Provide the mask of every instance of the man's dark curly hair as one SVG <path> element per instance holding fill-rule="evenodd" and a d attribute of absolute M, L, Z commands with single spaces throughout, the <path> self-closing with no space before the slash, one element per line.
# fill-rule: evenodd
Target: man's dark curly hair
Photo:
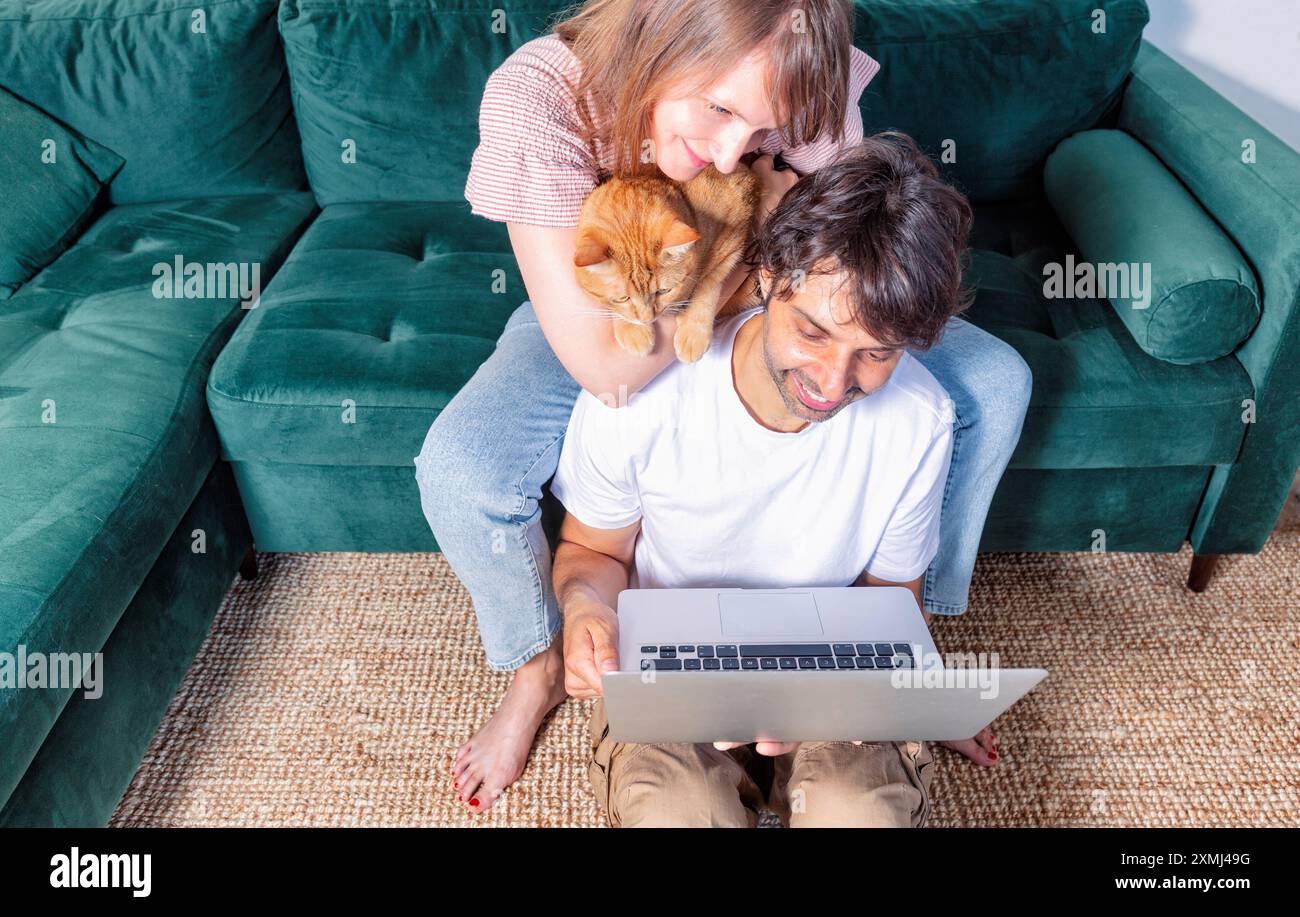
<path fill-rule="evenodd" d="M 745 261 L 763 267 L 774 276 L 765 307 L 774 295 L 786 301 L 801 279 L 817 274 L 846 272 L 855 321 L 882 344 L 926 350 L 937 342 L 948 319 L 968 307 L 975 291 L 962 285 L 972 213 L 966 197 L 940 178 L 936 167 L 907 134 L 888 131 L 868 137 L 836 161 L 802 178 L 787 191 L 746 247 Z"/>

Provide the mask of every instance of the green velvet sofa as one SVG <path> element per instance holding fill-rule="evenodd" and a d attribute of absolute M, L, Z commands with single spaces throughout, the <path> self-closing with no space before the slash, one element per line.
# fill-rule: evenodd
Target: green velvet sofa
<path fill-rule="evenodd" d="M 79 688 L 0 688 L 0 825 L 102 825 L 112 812 L 250 545 L 262 551 L 437 551 L 421 512 L 412 465 L 429 424 L 490 352 L 508 316 L 526 296 L 503 226 L 471 215 L 462 196 L 485 78 L 513 49 L 541 32 L 565 4 L 546 0 L 0 0 L 0 208 L 0 302 L 0 653 L 103 652 L 103 696 L 92 700 Z M 1025 428 L 983 534 L 986 551 L 1177 551 L 1189 541 L 1199 558 L 1261 550 L 1300 462 L 1300 156 L 1140 37 L 1148 16 L 1143 0 L 858 0 L 857 43 L 884 65 L 861 102 L 866 130 L 898 128 L 913 134 L 975 203 L 972 320 L 1014 345 L 1031 365 L 1035 386 Z M 1141 308 L 1117 295 L 1047 296 L 1043 270 L 1068 258 L 1150 263 L 1161 299 Z M 260 265 L 262 291 L 254 301 L 204 288 L 196 299 L 159 297 L 155 271 L 173 260 Z M 54 136 L 74 176 L 32 169 L 30 155 Z M 1194 586 L 1203 587 L 1210 561 L 1198 559 Z"/>

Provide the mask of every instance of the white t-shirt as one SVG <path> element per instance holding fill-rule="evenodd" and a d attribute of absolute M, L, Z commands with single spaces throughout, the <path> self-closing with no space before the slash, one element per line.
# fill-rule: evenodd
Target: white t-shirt
<path fill-rule="evenodd" d="M 632 588 L 849 586 L 864 570 L 886 581 L 907 582 L 923 574 L 937 551 L 939 516 L 951 455 L 953 408 L 946 392 L 921 364 L 905 352 L 885 386 L 846 407 L 828 421 L 810 423 L 795 434 L 766 429 L 750 415 L 733 385 L 731 357 L 736 330 L 762 310 L 755 308 L 728 319 L 716 328 L 711 348 L 693 365 L 675 361 L 620 408 L 611 407 L 583 389 L 570 419 L 551 491 L 578 520 L 593 528 L 622 528 L 640 519 Z"/>

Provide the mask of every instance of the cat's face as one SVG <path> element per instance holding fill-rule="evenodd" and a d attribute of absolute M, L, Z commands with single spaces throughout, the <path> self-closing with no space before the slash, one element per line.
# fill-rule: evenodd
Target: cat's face
<path fill-rule="evenodd" d="M 580 217 L 574 261 L 576 278 L 582 289 L 616 315 L 631 323 L 649 324 L 664 313 L 685 309 L 696 275 L 695 247 L 700 235 L 683 219 L 685 210 L 678 191 L 667 182 L 611 179 L 595 189 L 584 203 Z"/>

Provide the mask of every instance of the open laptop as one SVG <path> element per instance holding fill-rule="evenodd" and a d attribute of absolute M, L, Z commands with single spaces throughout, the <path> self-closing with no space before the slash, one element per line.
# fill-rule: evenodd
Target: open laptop
<path fill-rule="evenodd" d="M 626 589 L 618 597 L 620 671 L 604 674 L 602 688 L 613 740 L 634 743 L 859 740 L 867 741 L 970 739 L 1047 676 L 1044 669 L 944 668 L 912 592 L 902 587 L 817 587 L 769 589 L 724 588 Z"/>

